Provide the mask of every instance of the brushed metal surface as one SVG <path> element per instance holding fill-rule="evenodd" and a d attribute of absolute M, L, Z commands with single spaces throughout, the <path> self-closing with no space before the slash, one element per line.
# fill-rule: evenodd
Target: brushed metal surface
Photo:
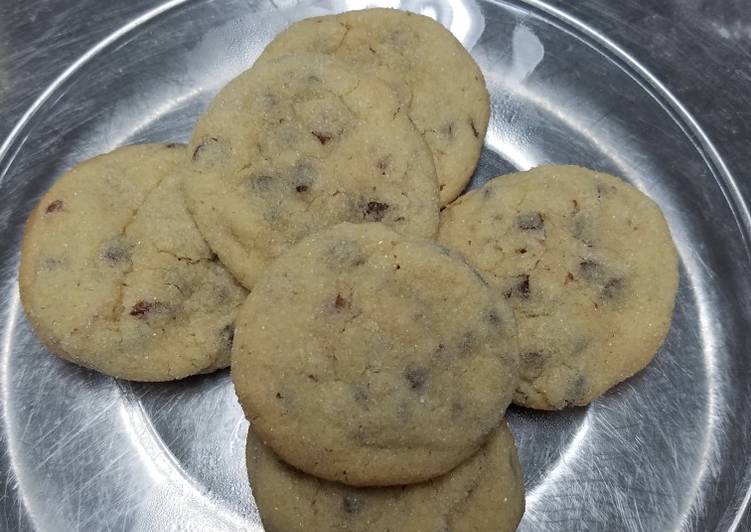
<path fill-rule="evenodd" d="M 394 0 L 380 5 L 400 6 L 437 17 L 468 45 L 484 70 L 492 96 L 493 116 L 474 186 L 497 174 L 549 162 L 584 164 L 623 176 L 654 198 L 664 208 L 682 260 L 678 302 L 669 338 L 651 366 L 589 407 L 552 414 L 512 409 L 509 414 L 525 471 L 528 506 L 520 531 L 592 531 L 748 530 L 751 434 L 751 338 L 745 331 L 751 312 L 748 196 L 751 155 L 751 6 L 746 0 L 546 1 Z M 287 1 L 112 1 L 0 1 L 0 282 L 3 305 L 0 325 L 0 530 L 261 530 L 246 478 L 243 460 L 244 421 L 226 371 L 167 384 L 139 384 L 117 381 L 73 366 L 48 355 L 29 329 L 18 300 L 17 269 L 19 240 L 25 216 L 58 174 L 79 161 L 127 142 L 185 140 L 199 111 L 223 84 L 250 65 L 267 40 L 288 21 L 312 14 L 363 7 L 362 1 L 342 0 L 301 4 Z"/>

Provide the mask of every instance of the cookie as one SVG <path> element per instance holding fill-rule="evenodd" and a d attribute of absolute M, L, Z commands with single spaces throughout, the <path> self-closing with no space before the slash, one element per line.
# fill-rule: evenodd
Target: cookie
<path fill-rule="evenodd" d="M 455 532 L 510 532 L 515 531 L 524 511 L 524 492 L 522 476 L 512 436 L 504 421 L 490 439 L 478 452 L 446 475 L 425 483 L 382 488 L 357 488 L 318 479 L 294 469 L 283 462 L 249 430 L 246 459 L 253 494 L 265 528 L 269 532 L 320 531 L 383 532 L 389 531 L 418 532 L 450 531 Z"/>
<path fill-rule="evenodd" d="M 19 282 L 21 297 L 29 322 L 49 349 L 62 358 L 115 377 L 141 381 L 171 380 L 228 366 L 234 327 L 234 316 L 247 293 L 215 258 L 188 214 L 182 198 L 180 162 L 187 156 L 183 145 L 133 145 L 81 163 L 61 177 L 43 197 L 28 220 L 22 244 Z"/>
<path fill-rule="evenodd" d="M 236 341 L 232 356 L 232 376 L 240 402 L 256 430 L 288 463 L 311 474 L 352 485 L 386 485 L 418 482 L 443 474 L 474 453 L 497 427 L 517 385 L 517 355 L 514 320 L 510 308 L 471 267 L 431 241 L 406 239 L 379 223 L 357 225 L 345 223 L 304 240 L 270 266 L 238 314 Z"/>
<path fill-rule="evenodd" d="M 187 204 L 212 249 L 246 287 L 251 288 L 267 265 L 299 239 L 338 223 L 381 221 L 401 233 L 434 238 L 438 222 L 437 180 L 429 149 L 386 84 L 350 71 L 332 57 L 305 55 L 277 58 L 246 72 L 224 87 L 197 124 L 190 145 L 193 172 L 186 181 Z"/>
<path fill-rule="evenodd" d="M 646 366 L 664 341 L 670 325 L 678 281 L 677 254 L 665 219 L 655 203 L 635 188 L 613 176 L 574 166 L 548 165 L 528 171 L 495 178 L 481 188 L 462 197 L 443 212 L 438 240 L 462 252 L 487 278 L 499 285 L 515 312 L 519 329 L 521 380 L 513 402 L 537 409 L 558 409 L 572 405 L 584 405 Z"/>
<path fill-rule="evenodd" d="M 481 70 L 461 43 L 439 23 L 428 17 L 400 10 L 376 8 L 306 19 L 296 23 L 280 34 L 270 43 L 256 63 L 257 65 L 283 54 L 309 52 L 331 55 L 346 62 L 353 71 L 371 73 L 385 81 L 397 91 L 401 104 L 431 148 L 439 180 L 441 202 L 444 206 L 458 196 L 470 180 L 479 158 L 490 115 L 489 96 Z"/>

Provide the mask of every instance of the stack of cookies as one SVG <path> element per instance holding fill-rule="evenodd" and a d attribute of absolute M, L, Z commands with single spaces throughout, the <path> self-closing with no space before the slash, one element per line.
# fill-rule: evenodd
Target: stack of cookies
<path fill-rule="evenodd" d="M 489 98 L 480 69 L 457 39 L 430 18 L 396 10 L 372 9 L 301 20 L 276 37 L 251 69 L 227 84 L 199 120 L 188 145 L 132 145 L 81 163 L 58 180 L 29 217 L 23 241 L 19 284 L 28 319 L 49 350 L 70 361 L 119 378 L 160 382 L 232 366 L 233 385 L 249 422 L 247 465 L 260 515 L 268 530 L 514 531 L 525 509 L 522 479 L 513 439 L 503 417 L 510 403 L 550 410 L 588 403 L 649 363 L 668 332 L 677 285 L 677 256 L 663 215 L 651 200 L 616 177 L 578 167 L 551 165 L 494 179 L 481 188 L 462 195 L 478 161 L 490 115 Z"/>

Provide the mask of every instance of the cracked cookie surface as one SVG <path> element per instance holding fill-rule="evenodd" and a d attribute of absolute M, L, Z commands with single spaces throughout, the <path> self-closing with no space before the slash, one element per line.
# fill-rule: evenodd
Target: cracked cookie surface
<path fill-rule="evenodd" d="M 346 62 L 351 69 L 374 74 L 396 90 L 401 104 L 425 139 L 433 155 L 440 185 L 440 198 L 443 206 L 456 198 L 469 182 L 479 158 L 490 115 L 489 96 L 482 73 L 472 57 L 457 39 L 439 23 L 428 17 L 400 10 L 377 8 L 311 18 L 297 22 L 281 33 L 268 45 L 256 64 L 260 64 L 281 54 L 308 52 L 332 55 Z"/>
<path fill-rule="evenodd" d="M 418 482 L 446 473 L 477 450 L 498 425 L 515 389 L 518 369 L 515 326 L 511 309 L 471 267 L 431 241 L 406 239 L 379 223 L 357 225 L 345 223 L 305 239 L 274 263 L 257 285 L 238 315 L 236 339 L 232 354 L 232 377 L 241 405 L 257 431 L 288 463 L 318 477 L 354 485 L 388 485 Z"/>
<path fill-rule="evenodd" d="M 187 212 L 180 189 L 182 177 L 180 165 L 186 156 L 184 145 L 130 145 L 79 164 L 58 179 L 31 214 L 24 233 L 19 279 L 21 298 L 28 318 L 45 345 L 60 357 L 111 376 L 140 381 L 171 380 L 228 366 L 234 327 L 234 316 L 247 293 L 216 259 Z"/>
<path fill-rule="evenodd" d="M 187 177 L 185 192 L 188 207 L 213 250 L 246 287 L 251 288 L 270 262 L 299 239 L 337 223 L 381 221 L 401 233 L 434 238 L 438 222 L 437 180 L 430 151 L 387 85 L 360 73 L 351 72 L 330 56 L 304 55 L 280 57 L 241 74 L 221 91 L 198 122 L 190 144 L 192 173 Z"/>
<path fill-rule="evenodd" d="M 503 295 L 514 309 L 519 331 L 521 380 L 513 402 L 537 409 L 557 409 L 572 405 L 584 405 L 648 365 L 669 331 L 678 282 L 678 258 L 667 224 L 655 202 L 617 177 L 575 166 L 547 165 L 529 171 L 498 177 L 461 198 L 442 212 L 439 241 L 463 253 L 470 262 L 501 288 Z"/>
<path fill-rule="evenodd" d="M 414 532 L 510 532 L 515 531 L 524 511 L 524 496 L 523 481 L 513 438 L 504 420 L 487 442 L 478 452 L 447 474 L 428 482 L 403 486 L 372 488 L 358 488 L 319 479 L 296 470 L 279 459 L 250 429 L 248 434 L 246 460 L 254 497 L 266 530 L 270 532 L 322 531 L 383 532 L 391 531 Z"/>

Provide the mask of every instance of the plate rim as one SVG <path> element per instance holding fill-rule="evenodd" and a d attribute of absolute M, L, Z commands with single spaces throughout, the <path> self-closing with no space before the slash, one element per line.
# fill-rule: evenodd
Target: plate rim
<path fill-rule="evenodd" d="M 744 264 L 751 267 L 751 211 L 739 185 L 739 181 L 697 118 L 670 90 L 660 78 L 619 44 L 580 19 L 542 0 L 483 0 L 490 4 L 519 7 L 540 17 L 575 37 L 610 60 L 634 80 L 663 108 L 691 142 L 711 173 L 716 184 L 720 189 L 735 221 L 745 254 Z M 128 21 L 89 48 L 74 61 L 46 86 L 15 123 L 0 145 L 0 185 L 4 183 L 7 175 L 16 157 L 25 144 L 25 131 L 33 126 L 35 117 L 52 101 L 60 89 L 90 61 L 140 27 L 175 9 L 191 3 L 191 0 L 168 0 Z M 735 507 L 734 517 L 727 530 L 739 530 L 751 510 L 751 483 L 742 492 L 743 497 L 736 505 L 734 501 L 727 501 L 727 508 Z M 7 334 L 9 324 L 17 320 L 18 312 L 10 312 L 2 326 L 3 334 Z M 8 283 L 8 290 L 17 293 L 17 277 L 13 276 Z M 17 260 L 11 257 L 4 266 L 10 266 L 13 272 L 17 272 Z M 4 441 L 4 434 L 0 434 L 0 441 Z"/>

